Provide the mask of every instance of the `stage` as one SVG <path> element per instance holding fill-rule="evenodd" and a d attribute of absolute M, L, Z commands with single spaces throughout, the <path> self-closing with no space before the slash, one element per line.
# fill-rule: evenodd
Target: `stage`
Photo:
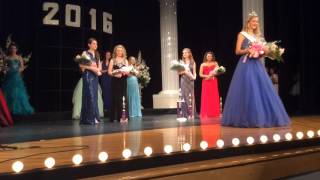
<path fill-rule="evenodd" d="M 206 160 L 230 158 L 242 155 L 247 155 L 247 159 L 260 153 L 268 153 L 276 151 L 284 151 L 300 148 L 313 147 L 313 152 L 319 152 L 320 138 L 320 116 L 310 116 L 292 117 L 292 124 L 288 127 L 266 128 L 236 128 L 220 126 L 220 118 L 203 120 L 197 118 L 186 122 L 178 122 L 174 114 L 145 115 L 142 119 L 133 119 L 126 124 L 106 122 L 93 126 L 81 125 L 75 120 L 59 120 L 53 121 L 49 118 L 40 120 L 19 120 L 14 127 L 0 129 L 0 142 L 2 147 L 0 153 L 0 178 L 17 178 L 21 177 L 53 179 L 59 177 L 82 178 L 113 174 L 149 168 L 162 167 Z M 25 165 L 20 173 L 13 172 L 11 165 L 16 161 L 20 161 Z M 55 161 L 54 167 L 50 170 L 43 165 L 47 157 L 53 157 Z M 75 154 L 81 155 L 84 160 L 78 165 L 74 165 L 72 159 Z M 108 156 L 106 162 L 100 162 L 98 157 L 100 152 L 106 152 Z M 122 155 L 125 149 L 125 153 L 126 158 Z M 145 151 L 150 154 L 145 156 Z"/>

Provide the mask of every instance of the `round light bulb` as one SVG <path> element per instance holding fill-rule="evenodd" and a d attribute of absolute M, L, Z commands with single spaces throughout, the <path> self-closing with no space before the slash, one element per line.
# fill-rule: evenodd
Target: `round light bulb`
<path fill-rule="evenodd" d="M 222 139 L 218 139 L 220 140 L 217 140 L 216 144 L 218 148 L 223 148 L 224 146 L 224 141 Z"/>
<path fill-rule="evenodd" d="M 268 139 L 269 138 L 265 135 L 261 135 L 263 136 L 260 136 L 260 140 L 262 144 L 263 144 L 267 143 Z"/>
<path fill-rule="evenodd" d="M 101 162 L 106 162 L 108 158 L 108 153 L 104 152 L 100 152 L 98 156 L 98 157 Z"/>
<path fill-rule="evenodd" d="M 164 149 L 165 153 L 169 154 L 173 151 L 173 147 L 170 145 L 165 145 Z"/>
<path fill-rule="evenodd" d="M 145 155 L 149 157 L 149 155 L 150 157 L 153 152 L 152 148 L 150 147 L 145 147 L 144 150 Z"/>
<path fill-rule="evenodd" d="M 73 156 L 72 160 L 75 165 L 80 165 L 82 163 L 83 159 L 82 155 L 78 154 L 77 154 Z"/>
<path fill-rule="evenodd" d="M 302 139 L 304 136 L 303 132 L 298 132 L 297 131 L 296 136 L 298 139 Z"/>
<path fill-rule="evenodd" d="M 247 143 L 250 145 L 254 144 L 255 141 L 253 137 L 252 138 L 251 136 L 247 138 Z"/>
<path fill-rule="evenodd" d="M 208 147 L 208 143 L 205 141 L 201 141 L 200 146 L 202 150 L 206 150 Z"/>
<path fill-rule="evenodd" d="M 320 136 L 320 130 L 318 130 L 317 133 L 318 136 Z"/>
<path fill-rule="evenodd" d="M 273 137 L 274 142 L 279 142 L 281 140 L 281 136 L 278 134 L 274 134 Z"/>
<path fill-rule="evenodd" d="M 233 138 L 232 141 L 233 146 L 239 146 L 240 142 L 239 138 Z"/>
<path fill-rule="evenodd" d="M 183 150 L 186 152 L 190 151 L 191 147 L 192 146 L 188 143 L 184 143 L 186 144 L 183 144 Z"/>
<path fill-rule="evenodd" d="M 307 136 L 310 138 L 313 138 L 315 135 L 314 131 L 310 130 L 307 132 Z"/>
<path fill-rule="evenodd" d="M 131 150 L 129 149 L 124 149 L 122 153 L 122 156 L 126 159 L 130 158 L 132 154 Z"/>
<path fill-rule="evenodd" d="M 285 134 L 285 138 L 287 141 L 291 141 L 293 139 L 293 135 L 289 132 Z"/>
<path fill-rule="evenodd" d="M 50 169 L 54 167 L 55 163 L 55 159 L 51 157 L 50 157 L 46 159 L 44 163 L 47 168 Z"/>
<path fill-rule="evenodd" d="M 12 170 L 17 173 L 21 172 L 23 170 L 24 166 L 24 165 L 21 161 L 17 161 L 13 163 L 12 166 Z"/>

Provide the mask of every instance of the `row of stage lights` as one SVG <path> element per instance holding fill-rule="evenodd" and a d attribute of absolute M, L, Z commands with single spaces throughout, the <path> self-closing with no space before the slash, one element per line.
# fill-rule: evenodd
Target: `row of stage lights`
<path fill-rule="evenodd" d="M 24 164 L 20 161 L 17 161 L 12 164 L 12 170 L 17 173 L 21 172 L 24 168 Z M 51 157 L 48 157 L 44 162 L 45 167 L 49 169 L 52 169 L 55 165 L 55 159 Z M 81 154 L 77 154 L 73 156 L 72 161 L 76 166 L 80 165 L 83 161 L 83 157 Z M 97 158 L 101 161 L 100 162 L 104 163 L 108 160 L 108 156 L 109 157 L 107 152 L 100 152 Z M 132 151 L 129 149 L 124 149 L 122 153 L 123 158 L 125 159 L 129 159 L 132 155 Z M 144 154 L 148 157 L 152 156 L 153 151 L 152 147 L 145 147 L 144 150 Z M 169 154 L 173 152 L 173 146 L 171 145 L 165 145 L 164 148 L 164 153 Z M 265 144 L 269 141 L 268 136 L 264 135 L 260 135 L 260 142 L 261 144 Z M 188 152 L 191 150 L 191 146 L 188 142 L 182 145 L 184 152 Z M 240 144 L 240 139 L 238 138 L 234 138 L 233 137 L 232 142 L 233 147 L 238 147 Z M 216 143 L 217 147 L 221 149 L 222 148 L 224 147 L 225 143 L 222 139 L 218 139 Z M 252 145 L 255 143 L 255 139 L 250 136 L 246 138 L 247 145 Z M 208 147 L 208 143 L 205 141 L 201 141 L 200 146 L 201 150 L 206 150 Z M 293 137 L 292 133 L 289 132 L 284 135 L 286 141 L 290 141 L 294 138 Z M 278 134 L 274 134 L 273 137 L 273 142 L 280 142 L 282 137 Z M 305 133 L 301 132 L 297 132 L 295 137 L 299 140 L 303 139 Z M 307 138 L 311 138 L 315 137 L 315 132 L 311 130 L 310 129 L 307 133 Z M 320 130 L 318 130 L 317 133 L 318 137 L 320 137 Z"/>

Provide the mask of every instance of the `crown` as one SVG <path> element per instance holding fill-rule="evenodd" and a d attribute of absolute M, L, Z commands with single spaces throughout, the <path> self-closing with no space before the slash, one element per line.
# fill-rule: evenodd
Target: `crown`
<path fill-rule="evenodd" d="M 254 11 L 253 11 L 247 15 L 250 17 L 257 17 L 259 15 Z"/>

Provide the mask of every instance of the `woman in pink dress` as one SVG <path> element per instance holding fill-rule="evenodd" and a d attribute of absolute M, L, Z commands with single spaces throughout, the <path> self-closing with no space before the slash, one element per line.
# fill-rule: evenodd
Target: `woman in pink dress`
<path fill-rule="evenodd" d="M 200 76 L 203 80 L 202 81 L 202 85 L 201 104 L 200 117 L 201 119 L 219 117 L 220 115 L 220 106 L 217 77 L 216 78 L 213 72 L 213 71 L 217 66 L 218 68 L 218 63 L 217 63 L 213 52 L 210 51 L 205 53 L 203 62 L 200 67 Z"/>

